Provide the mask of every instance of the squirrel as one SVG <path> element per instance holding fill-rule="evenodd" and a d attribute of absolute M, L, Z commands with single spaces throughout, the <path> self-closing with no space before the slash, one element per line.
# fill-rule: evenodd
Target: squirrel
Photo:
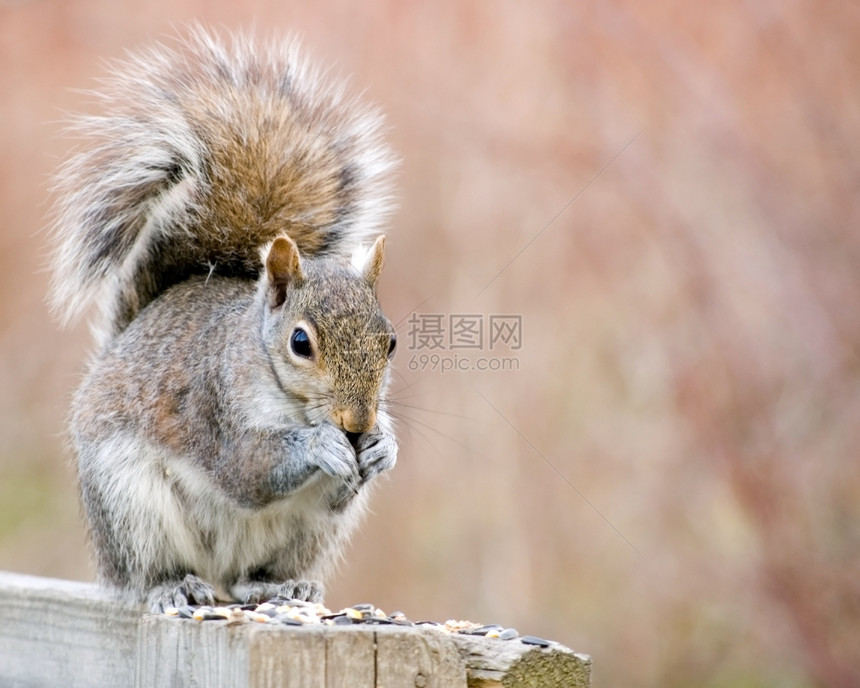
<path fill-rule="evenodd" d="M 227 598 L 249 604 L 280 596 L 320 603 L 326 581 L 365 508 L 370 482 L 396 464 L 397 445 L 384 397 L 397 336 L 376 299 L 385 241 L 378 229 L 390 211 L 389 178 L 396 161 L 382 138 L 382 117 L 308 64 L 293 40 L 256 43 L 252 36 L 218 36 L 196 26 L 173 46 L 158 44 L 114 64 L 97 97 L 105 114 L 76 117 L 69 128 L 89 143 L 69 156 L 56 177 L 59 199 L 51 236 L 51 305 L 66 323 L 94 305 L 96 350 L 71 403 L 69 427 L 80 492 L 100 582 L 154 612 Z"/>

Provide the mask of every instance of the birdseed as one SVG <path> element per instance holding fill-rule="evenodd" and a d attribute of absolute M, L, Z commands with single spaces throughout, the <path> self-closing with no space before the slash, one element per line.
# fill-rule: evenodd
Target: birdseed
<path fill-rule="evenodd" d="M 179 608 L 170 607 L 165 610 L 163 615 L 170 618 L 189 619 L 198 622 L 225 621 L 236 623 L 252 622 L 269 625 L 293 626 L 320 625 L 336 626 L 357 625 L 383 625 L 416 626 L 434 628 L 446 633 L 494 638 L 504 641 L 518 640 L 525 644 L 543 648 L 550 647 L 554 642 L 530 635 L 520 636 L 517 630 L 496 624 L 480 624 L 466 620 L 450 619 L 444 623 L 432 621 L 411 621 L 403 611 L 387 614 L 374 605 L 367 603 L 356 604 L 334 612 L 322 605 L 280 597 L 276 597 L 260 604 L 232 604 L 224 606 L 186 606 Z"/>

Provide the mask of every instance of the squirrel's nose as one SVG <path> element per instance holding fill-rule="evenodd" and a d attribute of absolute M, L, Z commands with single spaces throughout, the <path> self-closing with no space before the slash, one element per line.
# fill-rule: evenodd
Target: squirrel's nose
<path fill-rule="evenodd" d="M 359 434 L 370 431 L 374 426 L 376 419 L 376 413 L 373 409 L 361 410 L 346 408 L 338 408 L 332 414 L 333 420 L 344 432 Z"/>

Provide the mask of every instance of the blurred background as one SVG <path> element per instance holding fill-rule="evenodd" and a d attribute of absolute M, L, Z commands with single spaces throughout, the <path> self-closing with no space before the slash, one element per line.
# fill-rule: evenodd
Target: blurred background
<path fill-rule="evenodd" d="M 65 112 L 85 110 L 105 60 L 170 36 L 192 19 L 223 29 L 256 27 L 261 34 L 296 32 L 317 60 L 351 76 L 353 87 L 387 111 L 391 141 L 403 160 L 382 288 L 383 305 L 401 333 L 390 406 L 400 421 L 401 452 L 397 468 L 376 491 L 371 513 L 329 587 L 328 606 L 368 601 L 417 619 L 467 618 L 547 637 L 594 656 L 594 686 L 812 687 L 860 685 L 860 8 L 848 0 L 726 0 L 721 3 L 467 0 L 433 3 L 156 0 L 0 0 L 0 569 L 83 580 L 92 578 L 70 459 L 63 446 L 64 414 L 91 347 L 86 326 L 62 332 L 44 307 L 51 172 L 73 143 L 60 136 Z"/>

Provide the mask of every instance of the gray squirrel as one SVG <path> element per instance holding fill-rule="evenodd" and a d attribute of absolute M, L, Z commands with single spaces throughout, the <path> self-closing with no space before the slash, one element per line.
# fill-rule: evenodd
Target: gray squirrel
<path fill-rule="evenodd" d="M 210 604 L 222 597 L 253 603 L 276 595 L 321 602 L 325 581 L 365 508 L 369 482 L 394 465 L 398 449 L 383 399 L 397 337 L 377 301 L 376 287 L 383 261 L 384 237 L 375 235 L 390 209 L 388 181 L 395 160 L 381 138 L 381 117 L 309 66 L 292 42 L 256 44 L 249 36 L 216 37 L 197 27 L 173 47 L 157 45 L 115 65 L 98 96 L 104 115 L 77 117 L 71 128 L 88 142 L 60 168 L 58 209 L 52 235 L 52 305 L 66 322 L 94 304 L 97 349 L 71 405 L 70 430 L 82 498 L 100 581 L 156 611 L 188 604 Z"/>

